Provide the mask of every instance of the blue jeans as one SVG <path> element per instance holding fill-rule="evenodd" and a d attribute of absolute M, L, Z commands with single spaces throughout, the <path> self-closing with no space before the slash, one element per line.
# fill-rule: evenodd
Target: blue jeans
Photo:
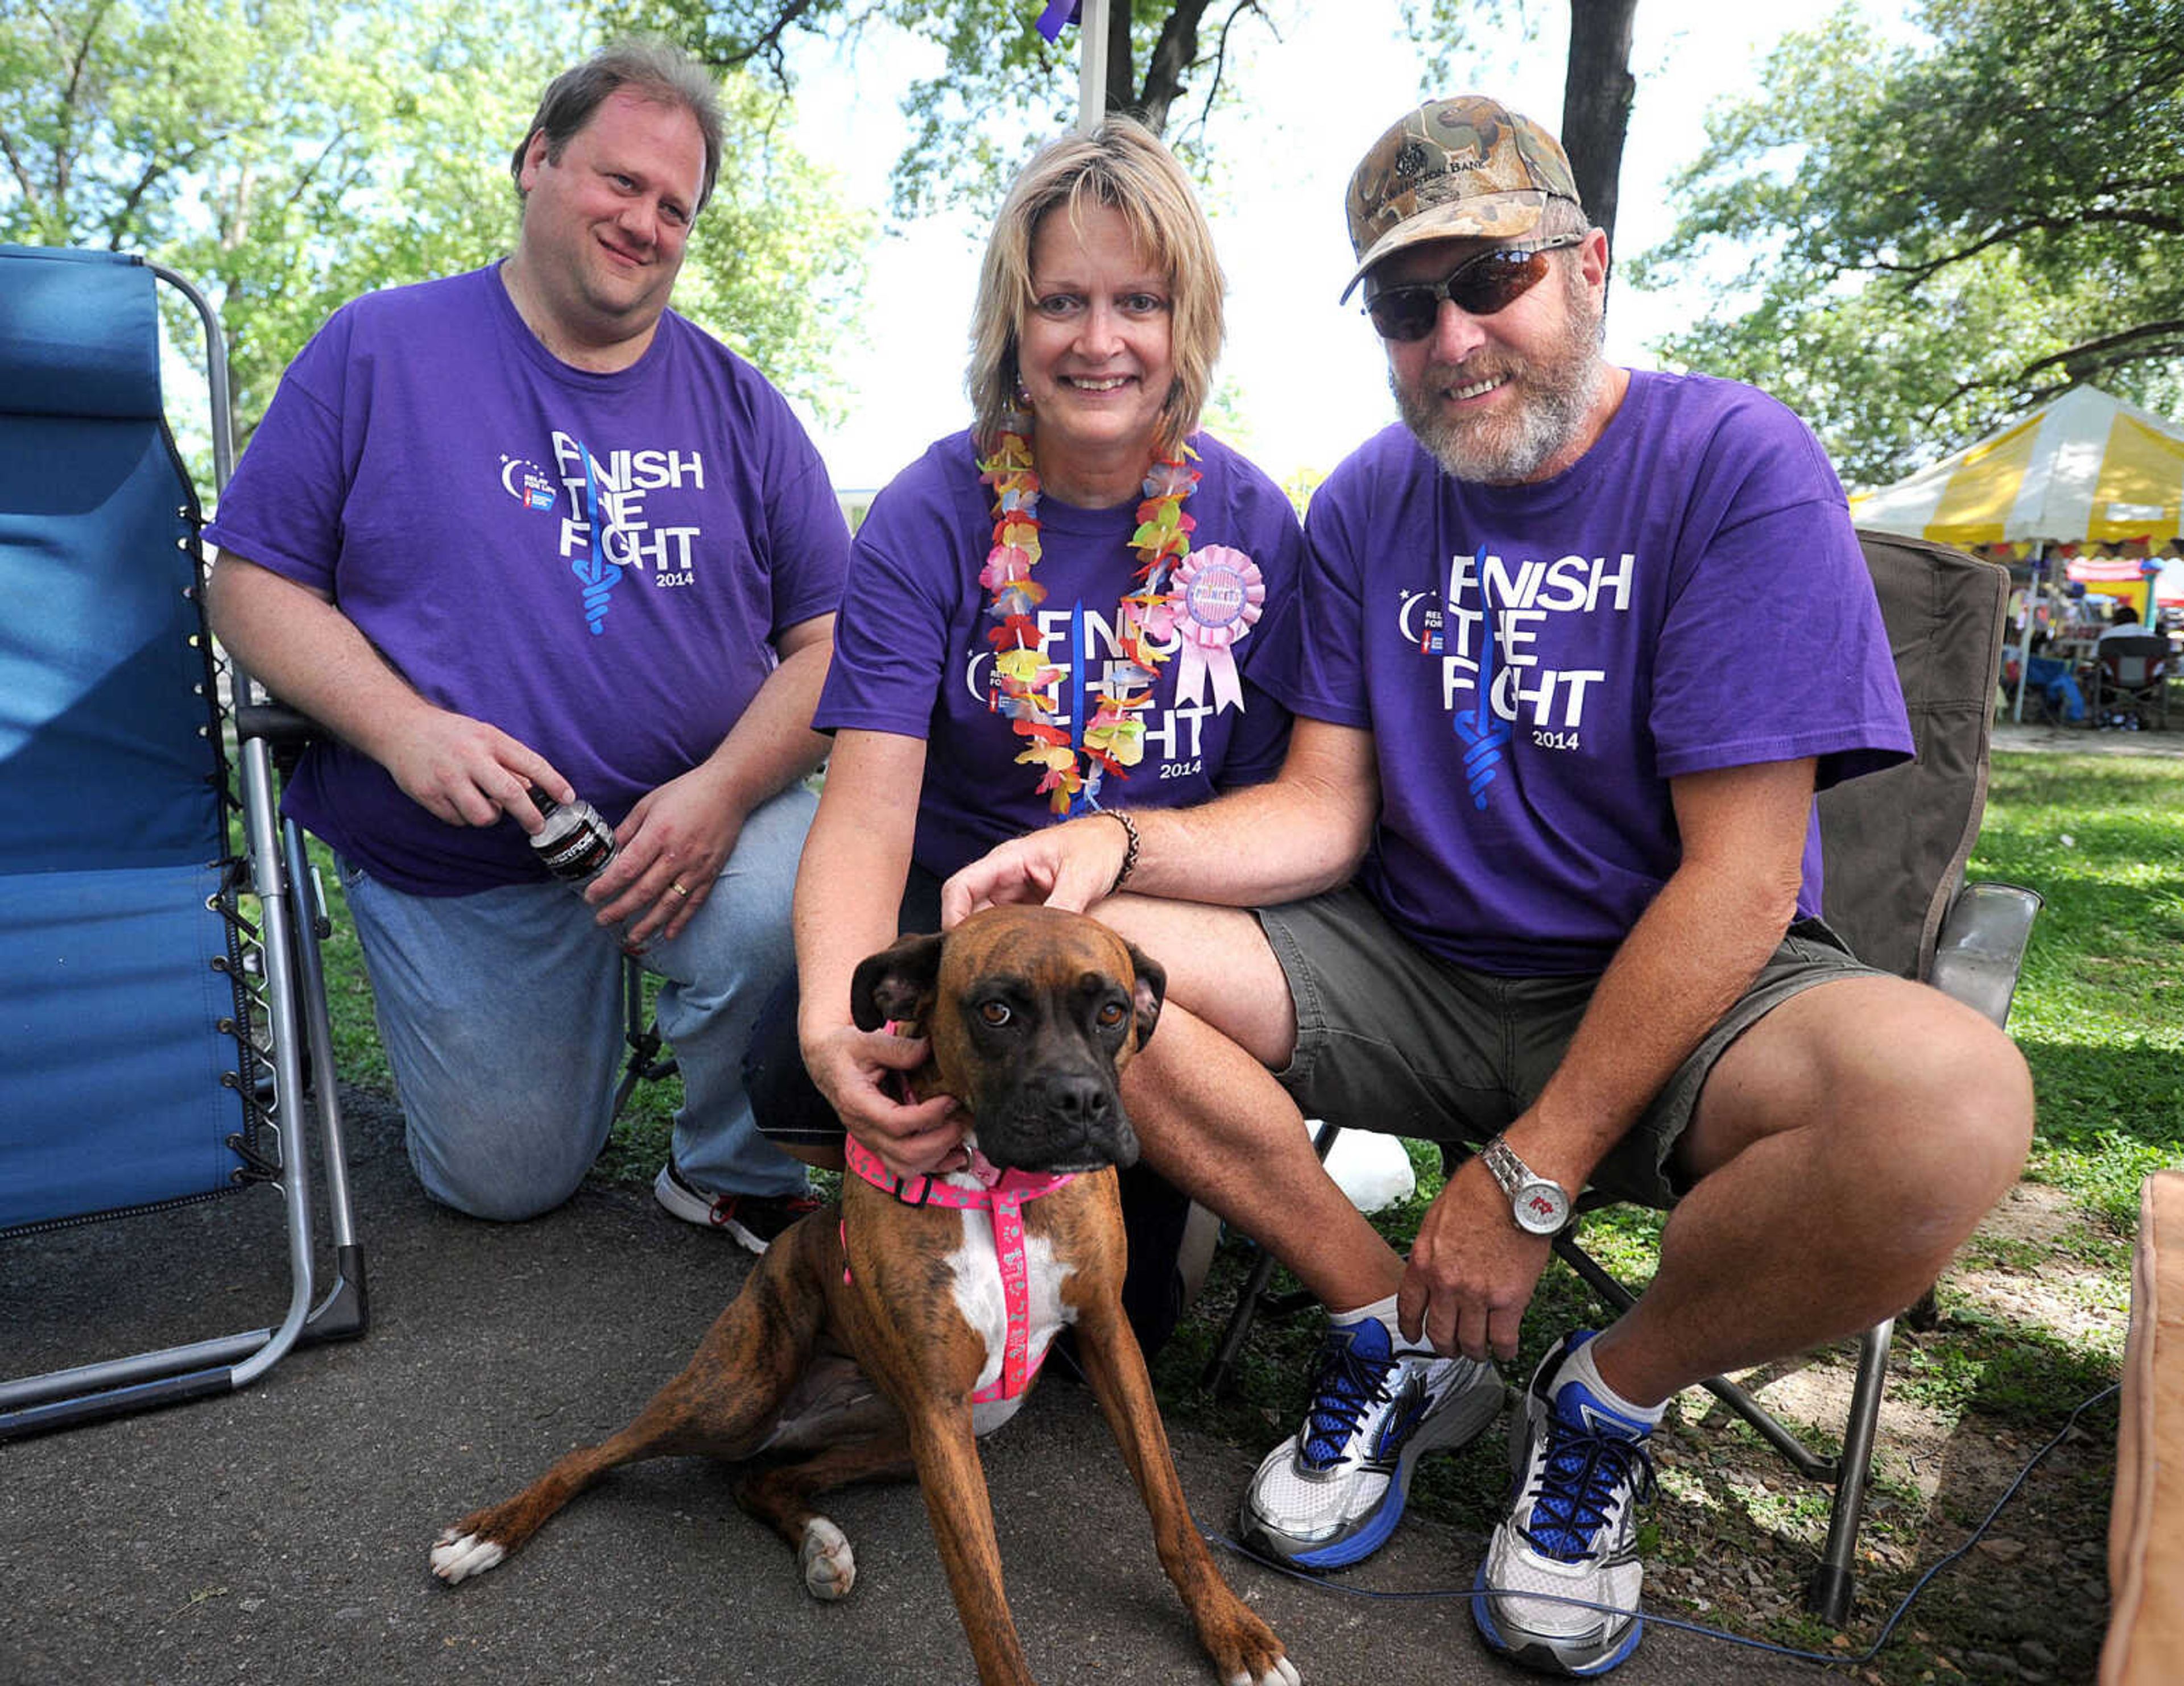
<path fill-rule="evenodd" d="M 392 889 L 343 860 L 341 876 L 374 992 L 376 1016 L 405 1116 L 408 1153 L 428 1196 L 472 1216 L 499 1220 L 529 1218 L 561 1204 L 575 1191 L 606 1141 L 622 1048 L 620 945 L 582 899 L 560 882 L 504 887 L 457 897 L 416 897 Z M 744 1090 L 740 1064 L 759 1009 L 794 965 L 788 918 L 795 870 L 816 798 L 797 786 L 753 810 L 704 905 L 677 939 L 651 946 L 642 963 L 662 979 L 655 1011 L 682 1071 L 686 1102 L 675 1118 L 672 1154 L 685 1178 L 705 1192 L 775 1196 L 804 1192 L 805 1167 L 759 1135 Z"/>
<path fill-rule="evenodd" d="M 2050 712 L 2071 725 L 2084 722 L 2086 712 L 2086 704 L 2068 664 L 2058 659 L 2035 656 L 2031 658 L 2027 671 L 2030 685 L 2044 697 Z"/>

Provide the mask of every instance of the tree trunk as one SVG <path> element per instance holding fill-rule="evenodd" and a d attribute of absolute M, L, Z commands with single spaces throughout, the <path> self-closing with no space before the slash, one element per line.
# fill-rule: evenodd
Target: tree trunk
<path fill-rule="evenodd" d="M 1106 66 L 1106 109 L 1110 112 L 1134 111 L 1136 105 L 1133 56 L 1130 33 L 1133 8 L 1130 0 L 1111 0 L 1107 14 L 1108 38 Z M 1154 122 L 1155 133 L 1158 133 L 1158 123 Z"/>
<path fill-rule="evenodd" d="M 1128 33 L 1121 38 L 1122 97 L 1156 135 L 1165 133 L 1172 106 L 1185 90 L 1184 78 L 1198 58 L 1199 26 L 1212 0 L 1179 0 L 1171 8 L 1148 61 L 1142 91 L 1131 88 Z M 1128 0 L 1115 0 L 1115 15 L 1126 19 L 1131 8 Z"/>
<path fill-rule="evenodd" d="M 1613 244 L 1620 165 L 1635 92 L 1635 79 L 1629 68 L 1636 0 L 1570 0 L 1571 23 L 1561 137 L 1568 153 L 1580 198 L 1592 221 L 1607 231 Z"/>

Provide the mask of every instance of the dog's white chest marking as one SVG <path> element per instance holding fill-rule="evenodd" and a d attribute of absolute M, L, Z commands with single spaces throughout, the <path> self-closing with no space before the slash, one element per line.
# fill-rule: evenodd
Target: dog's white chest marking
<path fill-rule="evenodd" d="M 960 1213 L 963 1239 L 946 1260 L 952 1278 L 952 1297 L 961 1316 L 984 1344 L 985 1358 L 974 1390 L 983 1390 L 998 1382 L 1002 1372 L 1007 1327 L 1006 1298 L 989 1211 L 967 1209 Z M 1074 1267 L 1056 1260 L 1052 1245 L 1045 1238 L 1027 1233 L 1023 1242 L 1027 1296 L 1027 1370 L 1035 1372 L 1056 1333 L 1073 1318 L 1061 1302 L 1061 1288 Z M 973 1431 L 983 1436 L 1011 1419 L 1024 1395 L 973 1404 Z"/>

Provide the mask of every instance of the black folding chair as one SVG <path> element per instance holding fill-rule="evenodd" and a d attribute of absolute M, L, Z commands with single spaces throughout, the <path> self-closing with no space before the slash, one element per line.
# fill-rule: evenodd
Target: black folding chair
<path fill-rule="evenodd" d="M 2157 632 L 2142 635 L 2103 637 L 2096 646 L 2091 708 L 2096 724 L 2117 716 L 2140 728 L 2166 729 L 2168 720 L 2167 688 L 2172 659 L 2169 639 Z"/>

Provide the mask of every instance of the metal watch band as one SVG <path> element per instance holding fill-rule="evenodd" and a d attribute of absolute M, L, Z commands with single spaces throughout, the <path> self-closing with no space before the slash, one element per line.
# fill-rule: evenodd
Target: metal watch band
<path fill-rule="evenodd" d="M 1481 1159 L 1504 1193 L 1513 1199 L 1526 1182 L 1540 1179 L 1506 1142 L 1503 1137 L 1498 1134 L 1485 1143 L 1480 1153 Z"/>

